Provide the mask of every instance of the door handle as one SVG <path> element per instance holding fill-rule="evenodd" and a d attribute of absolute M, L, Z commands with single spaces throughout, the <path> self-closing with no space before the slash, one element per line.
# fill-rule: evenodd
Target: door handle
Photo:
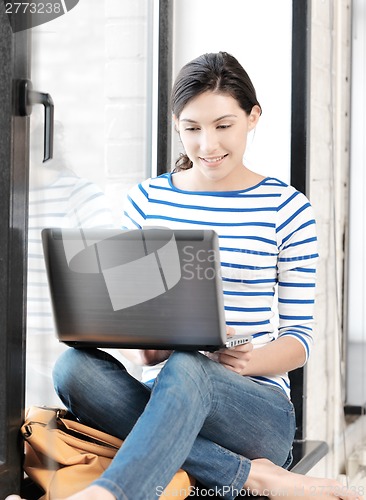
<path fill-rule="evenodd" d="M 53 158 L 54 121 L 54 104 L 50 94 L 33 90 L 31 80 L 23 79 L 17 81 L 18 100 L 17 98 L 18 106 L 18 112 L 19 116 L 30 116 L 32 111 L 32 106 L 35 104 L 42 104 L 44 107 L 44 155 L 43 162 Z"/>

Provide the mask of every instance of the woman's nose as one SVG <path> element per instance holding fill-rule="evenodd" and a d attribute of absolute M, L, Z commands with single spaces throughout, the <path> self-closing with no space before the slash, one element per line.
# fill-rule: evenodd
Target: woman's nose
<path fill-rule="evenodd" d="M 217 149 L 217 136 L 215 132 L 206 131 L 202 131 L 201 137 L 201 141 L 200 146 L 202 153 L 209 154 L 215 152 Z"/>

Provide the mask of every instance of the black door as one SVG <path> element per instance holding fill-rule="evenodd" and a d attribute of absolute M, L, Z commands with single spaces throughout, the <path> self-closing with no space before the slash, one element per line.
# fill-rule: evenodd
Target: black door
<path fill-rule="evenodd" d="M 24 404 L 25 336 L 24 306 L 25 302 L 27 200 L 28 182 L 29 118 L 17 116 L 15 93 L 18 79 L 29 78 L 29 31 L 13 33 L 5 10 L 5 4 L 1 0 L 0 5 L 0 498 L 4 499 L 8 494 L 18 492 L 20 487 L 22 450 L 19 438 L 19 429 L 22 421 Z"/>

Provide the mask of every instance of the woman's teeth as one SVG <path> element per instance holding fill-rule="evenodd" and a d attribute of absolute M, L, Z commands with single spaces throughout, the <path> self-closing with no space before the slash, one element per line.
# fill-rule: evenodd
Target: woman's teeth
<path fill-rule="evenodd" d="M 222 159 L 227 155 L 222 155 L 224 156 L 220 156 L 215 158 L 201 158 L 205 161 L 209 163 L 214 163 L 221 160 Z"/>

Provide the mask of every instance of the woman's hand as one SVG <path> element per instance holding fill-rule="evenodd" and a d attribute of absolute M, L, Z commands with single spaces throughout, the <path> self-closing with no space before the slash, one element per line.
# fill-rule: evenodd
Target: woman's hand
<path fill-rule="evenodd" d="M 217 361 L 228 369 L 233 371 L 241 375 L 245 374 L 245 370 L 252 356 L 253 344 L 250 342 L 245 344 L 237 346 L 233 348 L 228 348 L 220 349 L 217 353 Z"/>
<path fill-rule="evenodd" d="M 253 348 L 253 344 L 250 342 L 245 344 L 237 346 L 233 348 L 224 348 L 214 352 L 206 354 L 209 358 L 221 364 L 227 368 L 241 375 L 243 375 L 246 367 L 251 358 Z M 227 336 L 231 337 L 235 335 L 235 330 L 232 326 L 227 326 Z"/>

